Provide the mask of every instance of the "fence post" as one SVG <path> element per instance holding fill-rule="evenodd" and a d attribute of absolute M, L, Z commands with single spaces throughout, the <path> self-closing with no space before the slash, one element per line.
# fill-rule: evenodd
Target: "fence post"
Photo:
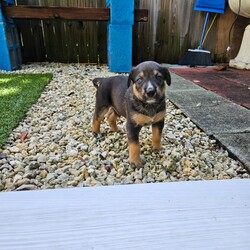
<path fill-rule="evenodd" d="M 108 25 L 108 64 L 110 71 L 115 72 L 122 73 L 130 71 L 132 66 L 132 27 L 134 23 L 134 0 L 106 0 L 106 6 L 110 8 L 110 21 Z"/>
<path fill-rule="evenodd" d="M 5 19 L 2 14 L 1 4 L 0 2 L 0 59 L 1 57 L 0 64 L 0 69 L 8 71 L 14 70 L 19 68 L 21 64 L 21 54 L 19 40 L 17 29 L 15 24 L 13 20 L 9 18 Z M 14 0 L 5 0 L 2 4 L 14 4 Z"/>

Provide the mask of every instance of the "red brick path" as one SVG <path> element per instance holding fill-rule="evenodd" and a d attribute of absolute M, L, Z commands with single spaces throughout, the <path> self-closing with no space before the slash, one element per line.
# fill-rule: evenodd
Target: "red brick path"
<path fill-rule="evenodd" d="M 213 68 L 207 68 L 198 67 L 196 68 L 170 68 L 170 71 L 186 79 L 191 81 L 200 86 L 204 88 L 212 91 L 230 100 L 235 103 L 250 109 L 250 70 L 240 70 L 229 68 L 225 69 L 227 70 L 217 71 L 213 70 Z"/>

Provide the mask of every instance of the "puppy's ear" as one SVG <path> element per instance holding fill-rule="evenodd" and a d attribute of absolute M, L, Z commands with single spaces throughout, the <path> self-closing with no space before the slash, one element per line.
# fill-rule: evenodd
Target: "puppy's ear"
<path fill-rule="evenodd" d="M 171 84 L 171 76 L 168 69 L 169 68 L 163 67 L 160 68 L 160 73 L 163 75 L 164 79 L 167 83 L 168 86 L 172 85 Z"/>
<path fill-rule="evenodd" d="M 134 69 L 136 68 L 133 67 L 128 77 L 128 83 L 127 84 L 129 89 L 130 85 L 132 85 L 134 82 Z"/>

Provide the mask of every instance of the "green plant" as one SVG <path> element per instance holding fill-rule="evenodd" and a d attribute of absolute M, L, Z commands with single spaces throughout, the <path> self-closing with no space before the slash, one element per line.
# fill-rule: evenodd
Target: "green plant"
<path fill-rule="evenodd" d="M 12 131 L 24 117 L 29 108 L 36 102 L 44 88 L 47 84 L 52 78 L 52 74 L 48 73 L 49 74 L 0 74 L 0 146 L 2 146 L 6 141 L 9 135 Z"/>

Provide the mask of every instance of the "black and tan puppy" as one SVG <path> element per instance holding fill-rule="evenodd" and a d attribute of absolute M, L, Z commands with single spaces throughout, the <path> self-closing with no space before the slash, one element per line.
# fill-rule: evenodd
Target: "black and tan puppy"
<path fill-rule="evenodd" d="M 93 120 L 92 129 L 93 133 L 100 133 L 100 125 L 106 113 L 108 113 L 107 120 L 110 126 L 113 131 L 119 131 L 116 123 L 117 117 L 122 116 L 127 118 L 126 127 L 129 149 L 129 159 L 132 165 L 138 168 L 143 166 L 140 155 L 139 133 L 142 127 L 146 125 L 152 125 L 152 146 L 154 151 L 162 150 L 161 141 L 162 130 L 164 125 L 164 120 L 166 109 L 165 99 L 166 85 L 171 85 L 171 79 L 168 69 L 152 61 L 146 61 L 133 68 L 128 76 L 117 76 L 106 78 L 97 78 L 92 81 L 97 89 L 95 109 Z"/>

